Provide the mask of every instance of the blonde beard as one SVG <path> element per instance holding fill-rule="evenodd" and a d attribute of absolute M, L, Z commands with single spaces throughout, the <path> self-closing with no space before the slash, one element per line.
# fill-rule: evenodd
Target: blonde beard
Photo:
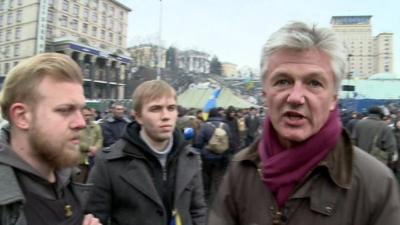
<path fill-rule="evenodd" d="M 66 141 L 63 143 L 55 143 L 54 140 L 50 140 L 47 136 L 39 127 L 34 124 L 31 129 L 29 135 L 29 141 L 30 145 L 40 159 L 52 167 L 56 169 L 60 169 L 77 165 L 79 163 L 80 157 L 79 145 L 71 145 Z"/>

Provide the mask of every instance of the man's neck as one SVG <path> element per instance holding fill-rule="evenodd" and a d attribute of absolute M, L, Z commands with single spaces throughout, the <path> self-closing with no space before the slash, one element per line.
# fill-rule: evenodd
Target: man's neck
<path fill-rule="evenodd" d="M 160 152 L 164 151 L 168 144 L 170 140 L 171 139 L 168 139 L 164 141 L 161 142 L 155 141 L 147 135 L 147 133 L 142 129 L 140 132 L 141 137 L 144 139 L 147 144 L 151 145 L 152 148 Z"/>
<path fill-rule="evenodd" d="M 52 183 L 56 181 L 55 168 L 51 166 L 38 157 L 38 156 L 31 147 L 28 140 L 27 134 L 23 133 L 15 132 L 11 131 L 10 145 L 12 150 L 24 161 L 32 167 L 45 179 Z"/>

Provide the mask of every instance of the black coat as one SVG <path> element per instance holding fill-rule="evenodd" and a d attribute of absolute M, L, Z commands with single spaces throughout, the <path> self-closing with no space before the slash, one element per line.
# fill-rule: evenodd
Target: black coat
<path fill-rule="evenodd" d="M 111 224 L 128 225 L 168 225 L 171 209 L 176 209 L 182 218 L 182 224 L 189 225 L 205 225 L 207 207 L 204 200 L 203 188 L 200 165 L 200 157 L 196 151 L 184 143 L 179 131 L 174 131 L 174 143 L 171 152 L 173 156 L 168 157 L 167 164 L 172 163 L 166 172 L 168 179 L 172 178 L 173 182 L 168 182 L 164 187 L 162 182 L 163 172 L 160 167 L 156 167 L 157 159 L 150 156 L 149 151 L 139 134 L 139 125 L 132 123 L 127 127 L 127 131 L 121 139 L 109 148 L 105 148 L 97 157 L 95 165 L 89 178 L 89 182 L 95 185 L 90 195 L 87 207 L 87 211 L 98 217 L 104 225 L 110 220 Z M 171 206 L 166 206 L 164 196 L 172 196 Z M 169 193 L 160 193 L 167 189 Z"/>

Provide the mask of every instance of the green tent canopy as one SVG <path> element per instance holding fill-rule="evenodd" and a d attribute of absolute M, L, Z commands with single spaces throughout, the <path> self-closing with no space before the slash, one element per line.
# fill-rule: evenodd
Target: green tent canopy
<path fill-rule="evenodd" d="M 212 95 L 212 94 L 215 89 L 211 88 L 190 88 L 178 96 L 178 104 L 183 106 L 186 108 L 194 108 L 203 109 L 203 108 Z M 254 107 L 259 108 L 260 106 L 253 104 L 234 95 L 232 91 L 227 88 L 223 88 L 217 100 L 217 107 L 222 107 L 226 108 L 230 106 L 233 106 L 237 108 L 245 108 Z"/>

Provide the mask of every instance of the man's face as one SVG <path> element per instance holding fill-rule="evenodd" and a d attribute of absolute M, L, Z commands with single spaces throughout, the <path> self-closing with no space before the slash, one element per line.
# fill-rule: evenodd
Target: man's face
<path fill-rule="evenodd" d="M 113 113 L 114 117 L 118 118 L 122 118 L 124 115 L 124 110 L 125 110 L 124 106 L 120 105 L 116 105 L 113 109 Z"/>
<path fill-rule="evenodd" d="M 168 141 L 172 136 L 175 126 L 177 118 L 177 106 L 175 98 L 171 96 L 172 97 L 164 97 L 145 103 L 142 108 L 140 113 L 136 114 L 136 119 L 146 134 L 153 142 L 160 143 Z"/>
<path fill-rule="evenodd" d="M 332 71 L 329 56 L 317 50 L 300 51 L 282 50 L 273 54 L 270 58 L 267 76 L 264 81 L 263 91 L 273 127 L 277 131 L 281 144 L 287 147 L 294 143 L 304 141 L 319 131 L 326 122 L 330 112 L 335 108 L 337 99 L 334 75 Z"/>
<path fill-rule="evenodd" d="M 29 143 L 32 149 L 41 160 L 56 168 L 64 168 L 76 164 L 79 160 L 80 155 L 79 148 L 79 131 L 85 127 L 85 121 L 81 111 L 85 103 L 82 85 L 78 83 L 56 81 L 47 77 L 40 83 L 37 90 L 41 96 L 37 103 L 32 111 L 32 118 L 29 123 L 28 135 Z"/>
<path fill-rule="evenodd" d="M 93 113 L 92 111 L 87 109 L 83 109 L 82 111 L 86 124 L 88 124 L 91 120 L 92 122 L 93 117 Z"/>

